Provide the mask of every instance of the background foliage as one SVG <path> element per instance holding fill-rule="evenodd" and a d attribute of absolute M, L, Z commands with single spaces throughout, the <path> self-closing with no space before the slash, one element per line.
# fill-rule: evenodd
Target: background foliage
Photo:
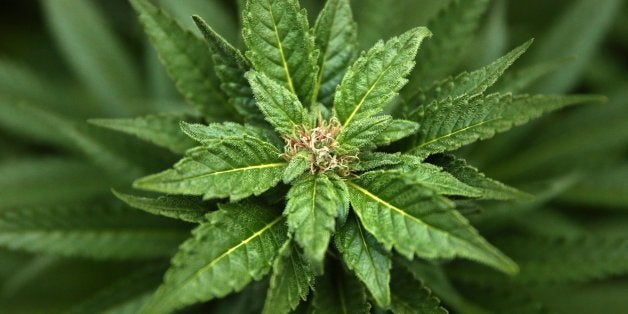
<path fill-rule="evenodd" d="M 95 309 L 134 312 L 159 284 L 169 258 L 187 235 L 192 225 L 170 221 L 126 207 L 110 193 L 110 188 L 125 191 L 136 177 L 166 169 L 189 144 L 182 137 L 180 146 L 160 149 L 128 136 L 108 131 L 85 122 L 90 118 L 132 117 L 160 112 L 174 113 L 191 121 L 195 119 L 169 79 L 126 1 L 58 1 L 0 3 L 0 214 L 0 312 L 12 313 L 64 311 L 91 312 Z M 608 95 L 607 104 L 569 108 L 457 152 L 488 175 L 538 196 L 534 201 L 518 204 L 495 203 L 478 211 L 474 203 L 463 204 L 464 213 L 490 241 L 521 265 L 521 275 L 512 279 L 471 263 L 457 262 L 444 268 L 413 264 L 409 274 L 392 273 L 401 286 L 410 274 L 421 280 L 455 312 L 514 312 L 617 313 L 628 307 L 628 230 L 628 71 L 628 6 L 619 0 L 509 1 L 479 1 L 467 11 L 470 20 L 482 4 L 489 6 L 476 35 L 459 34 L 469 39 L 460 58 L 432 71 L 434 78 L 411 78 L 415 82 L 424 82 L 464 70 L 472 70 L 490 62 L 533 35 L 535 43 L 495 89 L 499 90 L 509 83 L 508 76 L 530 77 L 535 83 L 524 92 L 562 93 L 571 92 Z M 359 44 L 364 50 L 381 38 L 389 38 L 415 26 L 424 25 L 449 1 L 429 0 L 358 0 L 353 5 L 359 27 Z M 158 2 L 200 37 L 189 15 L 199 14 L 230 41 L 241 46 L 237 1 L 163 0 Z M 189 309 L 231 313 L 261 306 L 267 282 L 262 280 L 240 294 Z M 196 219 L 188 210 L 199 203 L 190 198 L 177 212 L 189 221 Z M 322 4 L 313 0 L 301 1 L 313 18 Z M 432 25 L 434 34 L 448 25 Z M 149 206 L 148 212 L 163 210 Z"/>

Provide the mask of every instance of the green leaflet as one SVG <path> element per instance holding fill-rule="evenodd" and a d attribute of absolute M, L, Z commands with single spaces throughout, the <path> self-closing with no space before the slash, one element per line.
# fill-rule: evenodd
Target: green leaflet
<path fill-rule="evenodd" d="M 389 287 L 391 262 L 390 255 L 380 243 L 361 226 L 355 215 L 351 215 L 347 221 L 337 232 L 335 236 L 335 242 L 338 249 L 342 254 L 343 259 L 347 265 L 366 286 L 377 303 L 380 307 L 384 308 L 388 307 L 390 300 L 390 291 Z"/>
<path fill-rule="evenodd" d="M 397 152 L 393 154 L 381 152 L 369 152 L 358 155 L 360 161 L 356 166 L 355 171 L 362 171 L 371 170 L 382 167 L 396 165 L 402 162 L 401 154 Z"/>
<path fill-rule="evenodd" d="M 409 136 L 415 133 L 419 129 L 420 125 L 417 123 L 412 121 L 397 119 L 393 119 L 389 125 L 381 132 L 372 139 L 371 138 L 372 143 L 376 146 L 383 146 L 388 145 L 399 140 Z"/>
<path fill-rule="evenodd" d="M 258 1 L 248 0 L 243 16 L 243 36 L 248 49 L 246 54 L 256 70 L 264 74 L 275 81 L 279 82 L 301 101 L 305 106 L 309 105 L 311 100 L 316 78 L 318 52 L 314 50 L 314 38 L 309 32 L 307 17 L 299 7 L 298 0 L 262 0 Z"/>
<path fill-rule="evenodd" d="M 287 164 L 279 156 L 279 152 L 275 147 L 256 138 L 246 137 L 224 139 L 216 144 L 198 147 L 188 151 L 185 158 L 180 161 L 171 169 L 139 179 L 134 182 L 134 187 L 142 189 L 166 193 L 192 195 L 203 195 L 204 199 L 229 197 L 233 200 L 237 200 L 253 195 L 258 195 L 274 186 L 281 180 L 282 174 Z"/>
<path fill-rule="evenodd" d="M 247 73 L 247 77 L 252 87 L 257 101 L 257 105 L 264 115 L 266 120 L 282 135 L 287 136 L 293 135 L 297 126 L 305 125 L 311 127 L 314 123 L 306 110 L 296 96 L 285 88 L 272 79 L 262 73 L 253 71 Z"/>
<path fill-rule="evenodd" d="M 327 267 L 325 274 L 317 279 L 317 284 L 315 289 L 312 304 L 314 314 L 363 314 L 370 313 L 370 305 L 367 301 L 366 291 L 360 282 L 353 276 L 345 272 L 340 265 L 330 264 L 330 266 L 334 265 L 336 267 Z"/>
<path fill-rule="evenodd" d="M 318 272 L 322 271 L 323 262 L 330 238 L 335 229 L 335 219 L 341 211 L 344 204 L 335 190 L 335 186 L 326 175 L 316 174 L 312 175 L 308 174 L 304 174 L 298 179 L 294 183 L 287 195 L 288 200 L 285 211 L 287 218 L 287 222 L 290 232 L 293 233 L 296 241 L 303 249 L 307 259 Z"/>
<path fill-rule="evenodd" d="M 141 94 L 142 87 L 138 69 L 133 59 L 128 53 L 120 40 L 108 24 L 107 17 L 101 15 L 101 8 L 93 2 L 89 2 L 78 0 L 63 0 L 59 1 L 46 1 L 41 3 L 53 34 L 68 64 L 88 90 L 98 99 L 100 108 L 109 114 L 126 115 L 141 108 L 128 108 L 131 104 L 128 100 Z"/>
<path fill-rule="evenodd" d="M 179 126 L 181 121 L 190 118 L 181 115 L 162 114 L 158 115 L 151 115 L 129 119 L 92 119 L 87 121 L 95 125 L 129 134 L 134 135 L 143 140 L 151 142 L 156 145 L 166 148 L 176 153 L 182 153 L 194 146 L 194 142 L 187 137 L 181 131 Z"/>
<path fill-rule="evenodd" d="M 279 249 L 287 239 L 284 219 L 272 209 L 246 204 L 231 203 L 218 206 L 220 210 L 206 215 L 207 220 L 192 231 L 193 236 L 180 246 L 179 252 L 173 257 L 170 268 L 166 274 L 163 283 L 146 306 L 142 309 L 142 313 L 169 313 L 188 305 L 217 298 L 242 289 L 253 280 L 260 280 L 270 269 Z"/>
<path fill-rule="evenodd" d="M 442 79 L 457 67 L 465 48 L 473 38 L 473 36 L 479 25 L 482 16 L 489 4 L 489 0 L 452 0 L 428 25 L 429 29 L 435 34 L 434 39 L 427 43 L 417 60 L 416 69 L 414 70 L 410 80 L 411 84 L 406 89 L 409 93 L 414 93 L 419 87 L 428 85 L 435 80 Z"/>
<path fill-rule="evenodd" d="M 260 114 L 255 104 L 252 91 L 244 75 L 250 68 L 250 65 L 248 61 L 239 50 L 235 48 L 211 28 L 203 19 L 198 16 L 193 16 L 194 21 L 203 34 L 213 55 L 214 68 L 217 76 L 221 82 L 220 86 L 223 91 L 229 98 L 229 103 L 237 110 L 239 114 L 248 117 L 254 117 Z"/>
<path fill-rule="evenodd" d="M 507 54 L 484 67 L 470 73 L 464 72 L 458 75 L 454 78 L 451 77 L 444 80 L 435 82 L 427 88 L 418 92 L 410 101 L 415 106 L 421 104 L 426 105 L 436 101 L 440 101 L 450 97 L 454 99 L 459 97 L 470 96 L 484 92 L 496 82 L 502 75 L 529 47 L 534 40 L 530 40 L 511 51 Z M 410 111 L 407 115 L 412 118 L 414 111 Z"/>
<path fill-rule="evenodd" d="M 361 148 L 369 149 L 374 147 L 373 139 L 383 132 L 389 126 L 392 121 L 392 117 L 387 115 L 383 115 L 381 116 L 369 117 L 356 122 L 349 128 L 343 128 L 338 136 L 337 140 L 340 145 L 340 150 L 345 151 L 357 151 Z"/>
<path fill-rule="evenodd" d="M 353 16 L 349 0 L 328 0 L 317 18 L 314 28 L 316 46 L 320 51 L 320 56 L 318 62 L 319 72 L 313 93 L 314 103 L 318 100 L 327 107 L 331 107 L 333 103 L 333 99 L 336 88 L 341 81 L 344 75 L 346 70 L 355 57 L 357 45 L 357 25 L 353 20 Z"/>
<path fill-rule="evenodd" d="M 84 161 L 74 159 L 57 157 L 25 158 L 18 159 L 4 160 L 0 164 L 0 210 L 20 207 L 45 206 L 64 204 L 73 204 L 94 198 L 103 194 L 110 184 L 106 178 L 102 178 L 102 170 Z"/>
<path fill-rule="evenodd" d="M 374 115 L 380 112 L 392 99 L 407 81 L 405 77 L 411 70 L 414 64 L 414 59 L 421 43 L 425 38 L 431 36 L 430 30 L 423 27 L 418 27 L 390 40 L 385 43 L 379 42 L 367 52 L 362 54 L 358 60 L 348 69 L 336 93 L 334 104 L 334 112 L 344 127 L 360 120 Z"/>
<path fill-rule="evenodd" d="M 310 153 L 306 152 L 299 152 L 297 155 L 293 156 L 285 170 L 283 174 L 283 182 L 287 184 L 291 182 L 298 177 L 303 173 L 310 170 L 311 164 L 311 159 L 312 157 Z"/>
<path fill-rule="evenodd" d="M 170 256 L 176 249 L 179 243 L 185 239 L 186 232 L 176 225 L 166 225 L 162 219 L 131 210 L 123 208 L 91 206 L 86 205 L 79 207 L 42 207 L 38 208 L 0 211 L 0 246 L 16 250 L 73 257 L 82 257 L 98 259 L 145 259 Z"/>
<path fill-rule="evenodd" d="M 421 162 L 419 159 L 412 156 L 401 156 L 403 162 L 399 168 L 401 169 L 406 176 L 408 180 L 410 180 L 432 190 L 438 194 L 443 195 L 453 195 L 469 197 L 478 197 L 482 195 L 481 191 L 460 181 L 454 176 L 444 171 L 440 167 L 430 164 Z"/>
<path fill-rule="evenodd" d="M 197 197 L 169 195 L 156 198 L 141 197 L 122 193 L 112 190 L 113 194 L 118 198 L 126 203 L 130 206 L 144 211 L 149 213 L 196 223 L 205 221 L 204 215 L 211 210 L 209 204 L 204 204 L 201 199 Z"/>
<path fill-rule="evenodd" d="M 483 239 L 464 217 L 457 212 L 447 200 L 434 194 L 431 190 L 410 180 L 394 171 L 374 171 L 362 175 L 359 179 L 348 182 L 351 203 L 364 227 L 389 249 L 394 246 L 398 252 L 410 259 L 415 255 L 428 259 L 463 257 L 487 264 L 504 272 L 512 274 L 517 272 L 517 265 Z"/>
<path fill-rule="evenodd" d="M 277 148 L 284 144 L 271 130 L 247 124 L 244 125 L 232 122 L 214 123 L 210 123 L 209 125 L 193 124 L 182 122 L 180 125 L 182 131 L 188 136 L 199 143 L 207 145 L 218 143 L 226 139 L 241 139 L 245 137 L 253 137 L 274 144 Z"/>
<path fill-rule="evenodd" d="M 279 256 L 275 261 L 268 291 L 263 312 L 271 314 L 280 313 L 288 313 L 296 309 L 300 302 L 306 300 L 308 294 L 314 283 L 314 273 L 310 268 L 305 258 L 302 257 L 296 246 L 289 240 L 280 251 Z"/>
<path fill-rule="evenodd" d="M 449 98 L 443 101 L 421 108 L 417 116 L 418 121 L 421 125 L 416 142 L 407 152 L 421 157 L 425 157 L 431 154 L 453 150 L 476 141 L 490 138 L 496 133 L 505 131 L 515 126 L 522 124 L 547 112 L 559 109 L 566 106 L 589 102 L 595 102 L 604 101 L 604 97 L 588 95 L 555 96 L 551 95 L 521 95 L 513 96 L 509 94 L 491 94 L 486 96 L 480 95 L 471 98 L 465 97 L 454 99 Z"/>
<path fill-rule="evenodd" d="M 432 155 L 427 161 L 441 167 L 446 171 L 451 174 L 459 180 L 467 184 L 480 190 L 482 199 L 509 200 L 524 200 L 533 197 L 526 193 L 487 177 L 477 169 L 467 164 L 465 160 L 457 158 L 452 155 Z"/>
<path fill-rule="evenodd" d="M 440 305 L 440 300 L 432 295 L 431 291 L 419 281 L 415 280 L 411 274 L 404 270 L 396 267 L 392 272 L 391 277 L 391 310 L 395 313 L 424 314 L 422 313 L 445 314 L 449 312 Z"/>
<path fill-rule="evenodd" d="M 178 90 L 189 103 L 196 107 L 208 121 L 228 119 L 231 113 L 228 109 L 226 96 L 220 88 L 220 82 L 215 73 L 210 51 L 206 47 L 205 43 L 190 32 L 183 29 L 169 16 L 146 0 L 131 0 L 131 3 L 138 14 L 146 32 L 159 55 L 160 59 L 175 83 Z"/>

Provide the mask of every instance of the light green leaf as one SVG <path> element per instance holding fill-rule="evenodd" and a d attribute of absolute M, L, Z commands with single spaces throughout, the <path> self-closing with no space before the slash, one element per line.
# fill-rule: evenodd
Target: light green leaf
<path fill-rule="evenodd" d="M 151 142 L 159 146 L 167 148 L 176 153 L 182 153 L 194 146 L 194 142 L 189 139 L 180 129 L 180 122 L 190 118 L 181 115 L 162 114 L 158 115 L 151 115 L 129 119 L 92 119 L 87 121 L 95 125 L 133 135 L 143 140 Z"/>
<path fill-rule="evenodd" d="M 446 171 L 451 174 L 459 180 L 481 191 L 481 198 L 485 199 L 506 200 L 523 200 L 530 199 L 532 196 L 526 193 L 487 177 L 477 169 L 467 164 L 465 160 L 457 158 L 452 155 L 435 155 L 430 157 L 427 161 L 441 167 Z"/>
<path fill-rule="evenodd" d="M 307 262 L 301 255 L 296 246 L 289 240 L 280 251 L 279 256 L 275 261 L 268 291 L 264 307 L 263 313 L 275 314 L 276 313 L 288 313 L 296 309 L 300 302 L 306 300 L 308 294 L 314 283 L 314 272 L 312 272 Z"/>
<path fill-rule="evenodd" d="M 230 115 L 226 96 L 220 88 L 220 82 L 215 73 L 211 54 L 204 41 L 179 26 L 175 20 L 146 0 L 131 0 L 131 3 L 138 14 L 146 32 L 159 55 L 160 59 L 175 82 L 177 88 L 187 102 L 196 107 L 208 121 L 227 119 Z"/>
<path fill-rule="evenodd" d="M 447 7 L 441 10 L 437 16 L 428 24 L 428 28 L 434 33 L 434 39 L 427 43 L 417 60 L 416 68 L 413 72 L 411 79 L 411 83 L 406 89 L 409 93 L 414 93 L 419 87 L 428 85 L 435 80 L 442 79 L 458 66 L 465 49 L 473 39 L 475 33 L 480 23 L 482 16 L 486 10 L 490 1 L 488 0 L 452 0 Z"/>
<path fill-rule="evenodd" d="M 438 314 L 448 314 L 447 310 L 440 306 L 440 300 L 434 296 L 428 288 L 424 286 L 422 282 L 415 280 L 411 274 L 404 270 L 396 267 L 392 272 L 391 287 L 391 309 L 394 313 L 413 314 L 421 314 L 425 313 Z"/>
<path fill-rule="evenodd" d="M 416 107 L 420 104 L 429 104 L 434 101 L 441 101 L 450 97 L 454 99 L 460 97 L 473 95 L 482 93 L 494 84 L 502 75 L 529 47 L 534 40 L 530 40 L 511 51 L 507 54 L 484 67 L 470 73 L 464 72 L 458 75 L 454 78 L 451 77 L 444 80 L 435 82 L 426 89 L 421 89 L 409 102 Z M 407 116 L 413 117 L 412 109 Z"/>
<path fill-rule="evenodd" d="M 193 16 L 194 21 L 203 34 L 213 55 L 213 60 L 217 77 L 221 80 L 222 84 L 220 86 L 223 91 L 229 98 L 229 103 L 242 115 L 246 117 L 255 117 L 260 115 L 253 98 L 253 94 L 248 82 L 244 75 L 251 67 L 248 61 L 239 50 L 235 48 L 217 33 L 203 20 L 197 16 Z"/>
<path fill-rule="evenodd" d="M 370 305 L 367 301 L 366 291 L 360 282 L 353 276 L 345 272 L 340 265 L 333 265 L 337 267 L 328 267 L 324 275 L 317 280 L 317 284 L 314 291 L 314 297 L 312 302 L 314 314 L 362 314 L 370 313 Z"/>
<path fill-rule="evenodd" d="M 413 181 L 406 176 L 395 171 L 374 171 L 362 175 L 359 179 L 348 182 L 351 203 L 364 227 L 389 249 L 393 247 L 403 255 L 410 259 L 415 255 L 428 259 L 462 257 L 481 262 L 507 273 L 517 273 L 517 265 L 483 239 L 464 217 L 455 210 L 450 202 L 436 194 L 431 190 Z"/>
<path fill-rule="evenodd" d="M 343 259 L 347 265 L 366 286 L 377 303 L 380 307 L 384 308 L 388 307 L 390 300 L 390 291 L 389 287 L 391 262 L 390 255 L 380 243 L 361 226 L 355 215 L 352 215 L 342 227 L 337 232 L 335 236 L 335 242 L 338 249 L 342 254 Z"/>
<path fill-rule="evenodd" d="M 107 179 L 102 177 L 102 172 L 99 168 L 80 160 L 56 157 L 28 158 L 21 157 L 20 159 L 4 160 L 0 165 L 0 211 L 4 209 L 23 207 L 29 207 L 41 205 L 47 206 L 59 204 L 71 204 L 83 201 L 103 195 L 110 184 Z"/>
<path fill-rule="evenodd" d="M 142 313 L 169 313 L 188 305 L 226 296 L 230 293 L 239 291 L 252 281 L 261 279 L 270 269 L 279 249 L 287 239 L 284 218 L 272 209 L 246 204 L 231 203 L 218 206 L 220 210 L 206 215 L 207 220 L 192 231 L 193 237 L 181 245 L 178 253 L 173 257 L 170 268 L 166 274 L 163 283 L 146 306 L 142 309 Z"/>
<path fill-rule="evenodd" d="M 275 81 L 279 82 L 301 101 L 306 106 L 310 104 L 316 78 L 318 52 L 314 50 L 314 39 L 310 33 L 306 13 L 299 8 L 298 0 L 265 0 L 257 1 L 249 0 L 243 15 L 243 37 L 248 48 L 247 55 L 256 70 L 264 74 Z"/>
<path fill-rule="evenodd" d="M 98 98 L 101 107 L 106 113 L 119 115 L 130 113 L 127 100 L 141 94 L 141 86 L 137 68 L 133 59 L 117 37 L 108 23 L 107 18 L 101 14 L 102 10 L 93 2 L 78 0 L 62 0 L 58 1 L 41 1 L 48 23 L 52 29 L 57 43 L 69 65 L 89 91 Z"/>
<path fill-rule="evenodd" d="M 126 203 L 130 206 L 144 211 L 149 213 L 196 223 L 203 222 L 205 214 L 211 210 L 213 206 L 203 203 L 199 197 L 167 195 L 156 198 L 141 197 L 122 193 L 112 190 L 113 194 L 118 198 Z"/>
<path fill-rule="evenodd" d="M 409 136 L 415 133 L 419 128 L 419 124 L 415 122 L 411 121 L 398 119 L 394 119 L 385 129 L 371 140 L 375 146 L 383 146 L 388 145 L 399 140 Z"/>
<path fill-rule="evenodd" d="M 42 207 L 30 209 L 8 209 L 0 211 L 0 246 L 16 250 L 23 250 L 34 253 L 41 253 L 73 257 L 81 257 L 99 259 L 145 259 L 170 256 L 176 249 L 179 243 L 185 239 L 187 233 L 176 225 L 168 225 L 160 218 L 129 209 L 112 207 L 92 206 L 85 205 L 80 207 Z"/>
<path fill-rule="evenodd" d="M 260 140 L 249 137 L 239 139 L 225 139 L 216 144 L 198 147 L 188 151 L 185 158 L 180 161 L 171 169 L 139 179 L 134 182 L 134 187 L 142 189 L 166 193 L 192 195 L 203 195 L 204 199 L 230 197 L 233 201 L 253 195 L 258 195 L 276 185 L 280 180 L 287 163 L 279 157 L 279 151 L 273 146 Z"/>
<path fill-rule="evenodd" d="M 414 59 L 421 43 L 425 38 L 431 36 L 430 30 L 423 27 L 418 27 L 390 40 L 385 43 L 379 42 L 367 52 L 362 54 L 358 60 L 348 69 L 336 93 L 334 104 L 334 112 L 345 128 L 352 123 L 379 113 L 392 99 L 407 81 L 405 77 L 410 71 L 414 64 Z"/>
<path fill-rule="evenodd" d="M 490 138 L 499 132 L 503 132 L 515 126 L 522 124 L 543 114 L 566 106 L 589 102 L 596 102 L 605 101 L 604 97 L 592 95 L 574 95 L 564 96 L 542 95 L 521 95 L 513 96 L 509 94 L 491 94 L 486 96 L 480 95 L 470 98 L 464 97 L 456 99 L 449 98 L 441 102 L 433 103 L 428 106 L 422 106 L 417 115 L 417 121 L 421 125 L 415 145 L 407 152 L 421 157 L 425 157 L 431 154 L 453 150 L 476 141 Z"/>
<path fill-rule="evenodd" d="M 264 115 L 266 119 L 280 134 L 288 136 L 293 135 L 297 126 L 312 126 L 313 122 L 310 118 L 306 110 L 296 96 L 278 83 L 260 72 L 247 72 L 247 77 L 253 89 L 258 106 Z"/>
<path fill-rule="evenodd" d="M 295 236 L 295 240 L 303 249 L 307 259 L 317 271 L 321 272 L 323 262 L 330 238 L 335 229 L 335 219 L 340 211 L 343 203 L 335 189 L 335 187 L 328 177 L 322 174 L 305 174 L 294 182 L 287 196 L 288 200 L 285 211 L 287 218 L 287 222 L 289 229 Z"/>
<path fill-rule="evenodd" d="M 283 176 L 283 182 L 287 184 L 291 182 L 303 173 L 309 170 L 312 164 L 311 159 L 312 158 L 311 154 L 305 151 L 303 151 L 294 156 L 293 156 L 285 170 Z"/>
<path fill-rule="evenodd" d="M 357 151 L 361 148 L 371 149 L 375 147 L 373 140 L 375 138 L 385 130 L 392 123 L 392 117 L 387 115 L 383 115 L 381 116 L 369 117 L 355 122 L 350 128 L 343 128 L 337 138 L 337 140 L 340 145 L 339 149 L 343 151 Z"/>
<path fill-rule="evenodd" d="M 180 126 L 183 132 L 188 136 L 199 143 L 207 145 L 219 143 L 221 141 L 227 139 L 241 139 L 245 137 L 252 137 L 272 143 L 279 147 L 283 144 L 279 138 L 275 135 L 273 131 L 247 124 L 242 124 L 231 122 L 215 123 L 211 123 L 207 125 L 199 124 L 193 124 L 182 122 Z"/>
<path fill-rule="evenodd" d="M 402 162 L 401 154 L 397 152 L 393 154 L 381 152 L 368 152 L 359 155 L 359 163 L 355 166 L 355 170 L 360 171 L 372 170 L 378 168 L 388 166 L 396 165 Z"/>
<path fill-rule="evenodd" d="M 318 61 L 319 72 L 313 94 L 314 99 L 313 104 L 317 99 L 325 106 L 330 107 L 333 103 L 333 99 L 336 88 L 340 83 L 345 72 L 354 58 L 357 44 L 357 25 L 353 20 L 353 16 L 349 0 L 331 0 L 326 2 L 325 6 L 318 16 L 314 29 L 316 46 L 320 49 L 320 57 Z"/>
<path fill-rule="evenodd" d="M 406 174 L 407 178 L 441 195 L 452 195 L 470 197 L 478 197 L 482 195 L 481 191 L 460 181 L 456 177 L 437 166 L 423 162 L 418 158 L 412 156 L 402 155 L 401 157 L 403 161 L 402 165 L 399 167 Z"/>

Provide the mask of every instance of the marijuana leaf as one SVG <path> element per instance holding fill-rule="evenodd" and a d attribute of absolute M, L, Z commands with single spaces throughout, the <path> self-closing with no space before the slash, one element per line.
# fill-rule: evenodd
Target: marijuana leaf
<path fill-rule="evenodd" d="M 189 304 L 224 296 L 231 292 L 240 290 L 253 280 L 258 280 L 269 271 L 279 248 L 287 239 L 282 216 L 276 214 L 270 209 L 248 204 L 234 204 L 219 205 L 220 210 L 206 215 L 207 221 L 199 225 L 193 232 L 193 237 L 182 244 L 179 251 L 172 261 L 172 266 L 165 275 L 164 282 L 141 312 L 145 313 L 167 313 Z"/>

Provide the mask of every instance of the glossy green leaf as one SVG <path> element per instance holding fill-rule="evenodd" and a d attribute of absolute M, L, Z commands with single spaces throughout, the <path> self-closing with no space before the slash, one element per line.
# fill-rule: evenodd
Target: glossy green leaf
<path fill-rule="evenodd" d="M 279 249 L 287 239 L 285 226 L 283 217 L 272 209 L 248 204 L 232 204 L 220 205 L 220 210 L 206 215 L 207 220 L 192 231 L 192 237 L 182 244 L 177 254 L 173 257 L 170 268 L 166 274 L 162 285 L 155 293 L 147 305 L 142 309 L 142 313 L 169 313 L 188 305 L 213 299 L 241 290 L 253 280 L 260 280 L 270 269 Z"/>
<path fill-rule="evenodd" d="M 380 307 L 385 308 L 390 304 L 390 291 L 389 287 L 391 262 L 390 259 L 390 253 L 370 234 L 363 228 L 355 215 L 352 215 L 342 227 L 337 232 L 335 236 L 335 242 L 338 249 L 342 254 L 342 257 L 346 264 L 366 286 L 377 303 Z"/>
<path fill-rule="evenodd" d="M 287 136 L 293 135 L 296 130 L 296 126 L 306 125 L 311 127 L 313 123 L 306 110 L 294 94 L 274 80 L 263 74 L 258 72 L 248 72 L 247 77 L 253 89 L 257 101 L 257 105 L 264 115 L 267 121 L 281 134 Z"/>
<path fill-rule="evenodd" d="M 309 32 L 308 21 L 304 11 L 300 9 L 298 1 L 294 0 L 264 0 L 260 1 L 248 0 L 243 17 L 243 37 L 248 48 L 247 55 L 256 70 L 278 82 L 307 106 L 311 100 L 316 78 L 318 52 L 314 50 L 314 38 Z"/>
<path fill-rule="evenodd" d="M 416 142 L 408 152 L 421 157 L 425 157 L 431 154 L 453 150 L 476 141 L 490 138 L 499 132 L 503 132 L 515 126 L 522 124 L 543 114 L 567 106 L 583 103 L 604 101 L 604 97 L 587 95 L 556 96 L 548 95 L 523 95 L 513 96 L 509 94 L 491 94 L 486 96 L 480 95 L 469 98 L 465 97 L 454 99 L 449 98 L 439 102 L 421 108 L 417 116 L 417 121 L 421 125 Z"/>
<path fill-rule="evenodd" d="M 216 144 L 198 147 L 188 151 L 185 158 L 180 161 L 171 169 L 136 180 L 134 186 L 142 189 L 166 193 L 190 195 L 203 195 L 203 199 L 230 197 L 233 201 L 253 195 L 258 195 L 276 185 L 280 180 L 287 163 L 279 157 L 279 152 L 274 146 L 254 138 L 246 137 L 239 139 L 225 139 Z"/>
<path fill-rule="evenodd" d="M 331 107 L 336 89 L 342 79 L 346 70 L 356 55 L 357 37 L 357 25 L 353 20 L 353 16 L 349 0 L 329 0 L 325 5 L 318 17 L 314 29 L 316 46 L 320 51 L 320 56 L 318 62 L 319 72 L 316 82 L 313 95 L 315 100 L 317 100 L 327 107 Z"/>
<path fill-rule="evenodd" d="M 138 14 L 146 32 L 159 55 L 160 59 L 173 79 L 177 88 L 186 100 L 202 113 L 207 120 L 212 121 L 228 118 L 230 114 L 226 96 L 220 88 L 220 82 L 215 73 L 211 54 L 203 40 L 197 37 L 190 32 L 185 30 L 167 14 L 146 0 L 131 0 L 131 3 Z"/>
<path fill-rule="evenodd" d="M 453 205 L 445 199 L 434 194 L 432 190 L 417 183 L 396 171 L 374 171 L 363 175 L 357 180 L 353 180 L 348 183 L 352 206 L 366 229 L 388 248 L 394 247 L 398 252 L 410 259 L 416 255 L 428 259 L 462 257 L 484 263 L 507 273 L 517 273 L 517 265 L 482 238 L 463 216 L 453 209 Z"/>
<path fill-rule="evenodd" d="M 391 39 L 385 43 L 379 42 L 367 52 L 362 54 L 358 60 L 348 69 L 336 93 L 334 104 L 334 111 L 336 116 L 345 127 L 360 120 L 374 115 L 382 111 L 384 107 L 397 93 L 407 81 L 405 77 L 410 71 L 414 65 L 414 59 L 421 43 L 425 38 L 431 36 L 431 32 L 427 28 L 419 27 Z"/>
<path fill-rule="evenodd" d="M 343 203 L 335 189 L 335 187 L 327 176 L 320 174 L 305 174 L 294 182 L 287 196 L 288 200 L 285 212 L 289 229 L 294 235 L 296 242 L 303 248 L 305 256 L 315 269 L 322 269 L 322 263 L 326 253 L 330 238 L 335 228 L 335 220 Z"/>

